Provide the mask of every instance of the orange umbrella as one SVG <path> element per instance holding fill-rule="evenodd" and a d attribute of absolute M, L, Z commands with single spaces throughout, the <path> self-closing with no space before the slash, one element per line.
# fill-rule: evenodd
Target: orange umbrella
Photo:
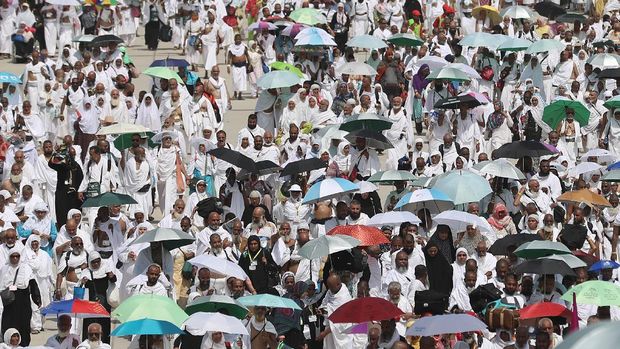
<path fill-rule="evenodd" d="M 344 226 L 337 226 L 331 229 L 326 235 L 347 235 L 354 238 L 359 240 L 361 242 L 359 246 L 369 246 L 383 244 L 390 242 L 385 236 L 382 231 L 375 227 L 370 226 L 358 225 L 348 225 Z"/>
<path fill-rule="evenodd" d="M 558 197 L 557 201 L 564 202 L 579 204 L 584 203 L 590 206 L 602 206 L 611 207 L 610 202 L 602 196 L 587 189 L 582 189 L 580 190 L 567 192 Z"/>

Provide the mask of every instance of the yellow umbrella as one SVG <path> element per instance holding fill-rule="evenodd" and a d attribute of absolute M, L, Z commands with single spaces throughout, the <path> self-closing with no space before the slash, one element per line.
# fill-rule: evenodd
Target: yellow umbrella
<path fill-rule="evenodd" d="M 566 192 L 558 197 L 557 201 L 563 202 L 567 202 L 577 204 L 584 203 L 591 207 L 596 206 L 600 206 L 611 207 L 610 202 L 602 196 L 587 189 L 580 189 L 582 190 L 572 191 Z"/>
<path fill-rule="evenodd" d="M 492 25 L 497 25 L 503 20 L 499 13 L 498 9 L 492 6 L 488 5 L 484 5 L 476 7 L 472 10 L 472 16 L 478 19 L 484 19 L 484 15 L 486 12 L 486 16 L 490 19 Z"/>

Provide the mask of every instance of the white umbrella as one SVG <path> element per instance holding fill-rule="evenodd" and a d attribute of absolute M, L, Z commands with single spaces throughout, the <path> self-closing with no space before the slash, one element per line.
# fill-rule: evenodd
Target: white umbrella
<path fill-rule="evenodd" d="M 373 76 L 377 74 L 376 70 L 371 66 L 365 63 L 361 62 L 349 62 L 340 66 L 336 71 L 337 74 L 360 75 Z"/>
<path fill-rule="evenodd" d="M 189 318 L 182 324 L 181 328 L 195 336 L 200 336 L 204 335 L 208 332 L 222 332 L 232 334 L 249 335 L 246 328 L 240 320 L 232 316 L 226 315 L 219 313 L 214 313 L 198 312 L 189 316 Z"/>
<path fill-rule="evenodd" d="M 404 222 L 409 222 L 415 224 L 420 224 L 421 220 L 414 214 L 408 211 L 390 211 L 388 212 L 382 213 L 374 215 L 368 222 L 367 225 L 380 227 L 386 225 L 398 225 Z"/>
<path fill-rule="evenodd" d="M 175 132 L 164 131 L 156 134 L 151 138 L 152 142 L 157 143 L 161 143 L 164 137 L 170 136 L 174 142 L 178 137 L 177 133 Z"/>
<path fill-rule="evenodd" d="M 326 256 L 333 253 L 353 248 L 359 245 L 360 241 L 352 237 L 345 235 L 324 235 L 306 243 L 299 251 L 299 255 L 310 260 Z"/>
<path fill-rule="evenodd" d="M 451 229 L 453 234 L 465 231 L 467 226 L 474 225 L 479 228 L 481 232 L 494 233 L 493 229 L 483 217 L 478 216 L 465 212 L 453 210 L 445 211 L 432 218 L 435 223 L 448 225 Z"/>
<path fill-rule="evenodd" d="M 205 267 L 210 269 L 210 270 L 226 276 L 231 276 L 245 281 L 248 277 L 244 270 L 237 264 L 231 262 L 225 259 L 205 254 L 202 254 L 187 261 L 191 264 L 200 267 Z"/>
<path fill-rule="evenodd" d="M 606 69 L 616 68 L 620 67 L 620 56 L 615 54 L 601 53 L 600 54 L 596 54 L 590 57 L 587 61 L 589 63 L 595 68 Z"/>
<path fill-rule="evenodd" d="M 370 182 L 364 181 L 360 181 L 358 182 L 354 183 L 358 185 L 360 189 L 356 192 L 361 194 L 364 193 L 368 193 L 373 192 L 378 190 L 377 186 Z"/>
<path fill-rule="evenodd" d="M 215 149 L 216 145 L 211 141 L 202 137 L 193 137 L 195 138 L 191 139 L 190 143 L 194 149 L 199 150 L 200 145 L 204 145 L 205 147 L 205 151 L 207 152 L 213 149 Z"/>
<path fill-rule="evenodd" d="M 453 201 L 445 194 L 438 190 L 430 188 L 432 189 L 418 189 L 406 194 L 399 200 L 395 206 L 395 208 L 412 212 L 417 212 L 421 209 L 426 208 L 432 213 L 438 213 L 443 211 L 452 209 L 454 205 Z"/>
<path fill-rule="evenodd" d="M 46 0 L 45 2 L 53 5 L 68 6 L 81 6 L 81 4 L 79 1 L 75 0 Z"/>
<path fill-rule="evenodd" d="M 429 67 L 431 71 L 442 68 L 448 64 L 450 63 L 442 57 L 432 56 L 426 56 L 415 63 L 416 66 L 420 67 L 426 63 Z"/>
<path fill-rule="evenodd" d="M 604 168 L 605 167 L 595 162 L 590 162 L 586 161 L 580 163 L 573 167 L 568 169 L 568 175 L 571 177 L 577 178 L 578 177 L 582 174 L 600 170 Z"/>
<path fill-rule="evenodd" d="M 483 166 L 478 169 L 480 173 L 485 174 L 492 175 L 496 177 L 508 178 L 510 179 L 525 180 L 526 178 L 524 174 L 514 165 L 504 158 L 500 158 L 487 163 Z"/>
<path fill-rule="evenodd" d="M 612 163 L 616 161 L 617 157 L 606 149 L 595 148 L 590 150 L 581 156 L 580 161 L 584 162 L 589 160 L 587 159 L 591 157 L 595 157 L 597 158 L 597 162 L 604 163 Z"/>
<path fill-rule="evenodd" d="M 139 124 L 121 123 L 118 123 L 103 127 L 97 132 L 97 135 L 125 134 L 138 133 L 152 132 L 151 130 Z"/>
<path fill-rule="evenodd" d="M 460 70 L 464 73 L 469 77 L 473 79 L 481 79 L 481 77 L 477 71 L 472 67 L 468 65 L 461 63 L 450 63 L 445 66 L 445 68 L 454 68 Z"/>
<path fill-rule="evenodd" d="M 501 17 L 507 16 L 513 19 L 532 19 L 536 17 L 534 11 L 525 6 L 521 6 L 515 5 L 517 6 L 511 6 L 503 9 L 500 13 Z"/>

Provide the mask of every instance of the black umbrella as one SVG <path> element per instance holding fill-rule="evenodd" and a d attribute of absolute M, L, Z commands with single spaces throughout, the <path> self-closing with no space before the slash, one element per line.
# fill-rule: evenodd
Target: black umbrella
<path fill-rule="evenodd" d="M 124 42 L 120 37 L 113 35 L 100 35 L 93 39 L 90 43 L 90 45 L 95 46 L 103 46 L 107 45 L 111 43 L 115 43 L 119 44 Z"/>
<path fill-rule="evenodd" d="M 510 234 L 500 239 L 496 240 L 494 244 L 488 250 L 491 254 L 496 255 L 508 255 L 508 247 L 518 247 L 524 243 L 536 240 L 543 240 L 538 234 Z"/>
<path fill-rule="evenodd" d="M 464 94 L 453 97 L 444 98 L 437 101 L 434 106 L 435 109 L 459 109 L 463 104 L 469 108 L 473 108 L 482 105 L 482 103 L 472 96 L 468 94 Z"/>
<path fill-rule="evenodd" d="M 577 13 L 571 13 L 573 12 L 569 13 L 566 13 L 559 16 L 555 19 L 557 23 L 558 22 L 569 23 L 573 23 L 576 21 L 578 21 L 582 23 L 586 23 L 587 19 L 585 15 Z"/>
<path fill-rule="evenodd" d="M 243 180 L 247 178 L 252 174 L 263 175 L 279 172 L 282 168 L 277 164 L 269 160 L 263 160 L 254 163 L 254 170 L 250 171 L 245 169 L 242 169 L 237 176 L 237 180 Z"/>
<path fill-rule="evenodd" d="M 216 148 L 206 152 L 217 158 L 227 162 L 242 169 L 245 169 L 252 172 L 255 168 L 255 162 L 250 158 L 244 155 L 239 152 L 226 148 Z"/>
<path fill-rule="evenodd" d="M 381 133 L 377 131 L 366 129 L 361 129 L 361 130 L 350 132 L 343 137 L 352 144 L 355 144 L 357 138 L 364 138 L 366 141 L 366 146 L 371 148 L 382 149 L 390 149 L 394 147 L 389 140 Z"/>
<path fill-rule="evenodd" d="M 327 162 L 322 161 L 317 158 L 306 159 L 292 162 L 285 166 L 280 175 L 280 177 L 306 172 L 313 170 L 327 167 Z"/>
<path fill-rule="evenodd" d="M 542 143 L 534 141 L 517 141 L 506 144 L 502 146 L 496 150 L 492 154 L 494 158 L 509 158 L 518 159 L 526 156 L 533 157 L 539 157 L 541 156 L 555 154 L 549 147 Z"/>
<path fill-rule="evenodd" d="M 574 271 L 564 261 L 552 259 L 540 258 L 539 259 L 527 260 L 521 263 L 515 267 L 514 271 L 519 274 L 527 273 L 531 273 L 545 275 L 553 274 L 570 275 L 576 275 Z"/>
<path fill-rule="evenodd" d="M 151 63 L 149 67 L 187 67 L 191 64 L 184 59 L 180 59 L 166 58 L 164 59 L 156 60 Z"/>
<path fill-rule="evenodd" d="M 545 1 L 535 4 L 534 8 L 540 15 L 548 18 L 553 19 L 558 16 L 566 13 L 566 9 L 549 1 Z"/>
<path fill-rule="evenodd" d="M 613 68 L 611 69 L 607 69 L 603 70 L 598 74 L 598 78 L 601 79 L 615 79 L 620 78 L 620 68 Z"/>
<path fill-rule="evenodd" d="M 602 39 L 592 43 L 592 46 L 597 48 L 600 47 L 604 47 L 609 46 L 607 47 L 612 47 L 614 46 L 614 42 L 611 40 L 607 39 L 607 40 Z"/>

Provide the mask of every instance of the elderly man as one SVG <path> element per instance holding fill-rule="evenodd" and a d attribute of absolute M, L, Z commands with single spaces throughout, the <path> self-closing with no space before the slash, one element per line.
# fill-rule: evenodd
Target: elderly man
<path fill-rule="evenodd" d="M 341 306 L 352 299 L 348 289 L 342 283 L 339 276 L 335 274 L 331 274 L 327 279 L 327 286 L 328 290 L 324 298 L 320 307 L 326 309 L 327 312 L 326 317 L 328 317 Z M 337 324 L 330 321 L 327 321 L 326 329 L 317 336 L 318 341 L 323 341 L 324 349 L 350 348 L 352 344 L 352 335 L 345 333 L 346 326 L 343 324 Z"/>
<path fill-rule="evenodd" d="M 57 323 L 57 333 L 49 337 L 45 344 L 46 347 L 57 349 L 68 349 L 76 347 L 80 344 L 80 336 L 70 333 L 72 322 L 71 316 L 66 314 L 58 316 Z"/>
<path fill-rule="evenodd" d="M 415 276 L 413 272 L 413 268 L 409 268 L 409 257 L 405 251 L 401 251 L 396 254 L 395 267 L 387 272 L 383 277 L 382 282 L 382 295 L 388 295 L 388 287 L 391 282 L 398 282 L 401 287 L 401 292 L 407 299 L 411 300 L 410 294 L 412 281 L 415 280 Z"/>
<path fill-rule="evenodd" d="M 236 263 L 235 259 L 231 252 L 229 247 L 223 247 L 223 241 L 218 233 L 214 233 L 209 236 L 210 247 L 207 252 L 207 254 L 213 256 L 217 258 L 225 259 L 231 262 Z"/>
<path fill-rule="evenodd" d="M 110 345 L 102 342 L 101 338 L 102 336 L 102 326 L 97 323 L 93 323 L 88 326 L 88 338 L 80 344 L 78 345 L 76 349 L 111 349 Z"/>
<path fill-rule="evenodd" d="M 552 349 L 559 345 L 562 341 L 562 336 L 556 334 L 554 330 L 555 330 L 553 322 L 550 318 L 543 318 L 538 321 L 538 331 L 546 333 L 549 335 L 550 342 L 549 349 Z M 537 348 L 538 349 L 538 345 Z"/>
<path fill-rule="evenodd" d="M 88 254 L 84 249 L 84 244 L 82 238 L 78 236 L 76 236 L 71 239 L 71 250 L 66 252 L 60 256 L 57 271 L 55 293 L 55 300 L 63 300 L 63 291 L 66 291 L 64 299 L 72 299 L 74 287 L 78 285 L 79 281 L 84 275 L 82 275 L 88 267 Z M 64 278 L 66 282 L 66 290 L 62 290 L 62 282 Z"/>
<path fill-rule="evenodd" d="M 203 254 L 207 251 L 210 246 L 210 238 L 212 234 L 217 233 L 223 241 L 224 246 L 228 245 L 229 241 L 231 241 L 231 236 L 221 225 L 221 216 L 218 212 L 214 211 L 209 213 L 205 222 L 205 228 L 199 232 L 196 236 L 197 242 L 197 255 Z"/>
<path fill-rule="evenodd" d="M 538 180 L 534 179 L 530 179 L 527 186 L 522 186 L 515 198 L 514 203 L 515 206 L 524 208 L 529 203 L 533 203 L 536 207 L 538 212 L 543 215 L 548 213 L 552 213 L 552 210 L 557 204 L 553 202 L 551 198 L 548 194 L 541 190 L 540 185 Z"/>
<path fill-rule="evenodd" d="M 290 192 L 290 196 L 283 205 L 283 211 L 284 221 L 292 223 L 292 231 L 295 232 L 297 225 L 301 222 L 305 221 L 308 222 L 312 211 L 310 205 L 302 204 L 303 199 L 301 187 L 297 184 L 293 184 L 289 190 Z M 275 206 L 274 209 L 275 212 Z"/>
<path fill-rule="evenodd" d="M 261 207 L 256 207 L 252 214 L 252 222 L 248 225 L 246 227 L 242 235 L 247 238 L 252 235 L 258 236 L 261 240 L 261 246 L 264 247 L 268 246 L 271 244 L 270 240 L 273 235 L 277 234 L 278 230 L 274 223 L 267 221 L 265 217 L 265 210 Z"/>
<path fill-rule="evenodd" d="M 70 251 L 71 244 L 71 240 L 76 236 L 80 237 L 84 244 L 84 250 L 88 252 L 94 251 L 94 247 L 89 233 L 84 231 L 78 227 L 78 223 L 73 219 L 69 219 L 65 225 L 61 227 L 54 242 L 54 251 L 58 258 L 68 251 Z"/>

